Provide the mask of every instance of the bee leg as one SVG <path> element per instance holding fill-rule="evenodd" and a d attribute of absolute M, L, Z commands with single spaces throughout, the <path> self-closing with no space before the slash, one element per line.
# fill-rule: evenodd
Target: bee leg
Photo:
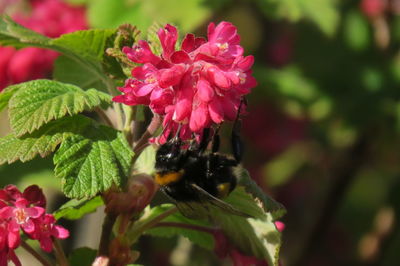
<path fill-rule="evenodd" d="M 219 131 L 220 127 L 218 125 L 218 127 L 215 131 L 213 138 L 212 145 L 212 149 L 211 149 L 213 154 L 217 153 L 219 151 L 220 145 L 220 140 Z"/>
<path fill-rule="evenodd" d="M 198 149 L 198 153 L 201 154 L 205 151 L 208 145 L 209 141 L 210 133 L 211 129 L 210 128 L 206 128 L 203 130 L 203 134 L 199 145 L 197 151 Z"/>
<path fill-rule="evenodd" d="M 245 99 L 242 99 L 241 101 L 238 109 L 237 114 L 233 127 L 231 137 L 231 142 L 233 155 L 238 165 L 241 161 L 243 156 L 243 152 L 244 148 L 240 135 L 241 123 L 240 116 L 242 105 L 245 101 Z"/>

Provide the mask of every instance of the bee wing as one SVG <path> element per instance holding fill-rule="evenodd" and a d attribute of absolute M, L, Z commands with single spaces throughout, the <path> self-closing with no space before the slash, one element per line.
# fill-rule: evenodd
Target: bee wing
<path fill-rule="evenodd" d="M 193 219 L 203 219 L 207 218 L 209 213 L 209 209 L 203 204 L 199 202 L 195 202 L 191 201 L 192 202 L 176 202 L 176 205 L 178 209 L 181 213 L 182 214 L 188 218 Z"/>
<path fill-rule="evenodd" d="M 202 202 L 188 201 L 178 201 L 173 198 L 162 188 L 161 189 L 168 198 L 173 202 L 174 202 L 180 213 L 184 215 L 185 217 L 193 219 L 203 219 L 208 217 L 209 210 L 208 209 Z"/>
<path fill-rule="evenodd" d="M 195 184 L 192 183 L 191 186 L 197 193 L 200 198 L 200 200 L 204 202 L 208 202 L 213 205 L 231 214 L 248 218 L 251 217 L 251 216 L 235 208 L 231 205 L 215 197 L 209 193 L 199 186 Z"/>

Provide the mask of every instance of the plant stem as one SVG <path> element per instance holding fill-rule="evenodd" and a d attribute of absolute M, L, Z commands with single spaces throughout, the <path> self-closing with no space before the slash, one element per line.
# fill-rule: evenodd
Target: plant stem
<path fill-rule="evenodd" d="M 21 241 L 21 247 L 23 248 L 33 256 L 44 266 L 52 266 L 52 263 L 51 263 L 45 258 L 40 254 L 24 241 Z"/>
<path fill-rule="evenodd" d="M 134 154 L 133 158 L 132 159 L 132 166 L 133 166 L 143 150 L 149 145 L 149 138 L 153 136 L 161 124 L 161 119 L 159 115 L 155 114 L 154 115 L 149 125 L 146 130 L 141 137 L 136 143 L 133 148 Z"/>
<path fill-rule="evenodd" d="M 53 240 L 55 250 L 55 254 L 58 262 L 60 266 L 69 266 L 69 264 L 68 260 L 66 256 L 59 240 L 55 238 L 52 238 Z"/>
<path fill-rule="evenodd" d="M 133 230 L 133 232 L 130 236 L 130 238 L 133 242 L 134 243 L 139 237 L 142 233 L 151 228 L 155 226 L 161 221 L 167 217 L 173 214 L 179 210 L 175 207 L 173 207 L 153 218 L 143 222 L 143 223 Z"/>
<path fill-rule="evenodd" d="M 161 124 L 161 118 L 159 115 L 155 114 L 154 115 L 149 125 L 146 130 L 141 137 L 136 143 L 133 149 L 134 153 L 138 153 L 145 148 L 147 144 L 150 137 L 152 137 L 160 126 Z"/>
<path fill-rule="evenodd" d="M 207 233 L 211 234 L 214 233 L 214 229 L 202 226 L 196 225 L 188 224 L 173 222 L 160 222 L 153 227 L 175 227 L 193 230 Z"/>
<path fill-rule="evenodd" d="M 132 146 L 133 140 L 132 122 L 134 118 L 136 110 L 136 108 L 132 106 L 128 106 L 124 105 L 123 108 L 124 114 L 125 112 L 125 120 L 123 128 L 124 133 L 129 144 Z"/>
<path fill-rule="evenodd" d="M 99 116 L 105 123 L 106 124 L 111 127 L 113 127 L 113 124 L 111 120 L 108 116 L 104 111 L 104 110 L 98 107 L 94 109 Z"/>
<path fill-rule="evenodd" d="M 107 213 L 104 219 L 103 223 L 102 230 L 99 247 L 98 254 L 99 255 L 107 256 L 109 252 L 109 247 L 110 239 L 113 227 L 115 223 L 117 217 L 116 215 Z"/>
<path fill-rule="evenodd" d="M 143 232 L 151 228 L 167 217 L 173 214 L 179 210 L 175 207 L 173 207 L 171 208 L 159 215 L 150 220 L 146 223 L 141 226 L 140 231 Z"/>

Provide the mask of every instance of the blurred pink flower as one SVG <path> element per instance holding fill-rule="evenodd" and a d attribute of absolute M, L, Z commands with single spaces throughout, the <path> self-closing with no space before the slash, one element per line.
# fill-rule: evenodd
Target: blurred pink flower
<path fill-rule="evenodd" d="M 388 6 L 388 1 L 386 0 L 361 0 L 360 7 L 362 12 L 367 16 L 372 18 L 383 14 L 387 8 Z"/>
<path fill-rule="evenodd" d="M 60 0 L 30 0 L 32 8 L 30 13 L 26 15 L 23 11 L 12 14 L 13 19 L 24 26 L 49 37 L 57 37 L 63 34 L 88 28 L 85 16 L 85 9 L 81 7 L 73 7 Z M 11 47 L 0 47 L 0 91 L 9 85 L 35 79 L 42 78 L 49 74 L 53 66 L 53 63 L 57 56 L 56 52 L 50 50 L 30 47 L 17 50 Z"/>
<path fill-rule="evenodd" d="M 159 143 L 164 142 L 169 135 L 176 132 L 180 126 L 180 137 L 185 140 L 191 137 L 192 133 L 201 134 L 202 130 L 215 124 L 219 124 L 226 120 L 234 120 L 242 97 L 250 92 L 250 89 L 256 86 L 256 82 L 252 75 L 251 68 L 254 62 L 253 56 L 243 56 L 243 49 L 240 45 L 240 38 L 234 25 L 228 22 L 221 22 L 217 26 L 212 22 L 208 27 L 208 41 L 203 38 L 197 38 L 192 34 L 187 34 L 182 42 L 181 49 L 176 52 L 175 48 L 178 36 L 177 29 L 169 24 L 157 32 L 163 50 L 161 55 L 157 56 L 151 50 L 147 42 L 140 41 L 132 47 L 124 47 L 123 51 L 133 62 L 143 64 L 132 70 L 133 79 L 128 79 L 124 87 L 118 88 L 123 94 L 115 97 L 114 101 L 130 105 L 144 104 L 149 106 L 153 112 L 165 117 L 163 123 L 164 128 L 163 135 L 158 138 Z"/>
<path fill-rule="evenodd" d="M 285 229 L 285 225 L 284 223 L 280 221 L 276 221 L 275 224 L 276 227 L 279 232 L 281 232 Z"/>

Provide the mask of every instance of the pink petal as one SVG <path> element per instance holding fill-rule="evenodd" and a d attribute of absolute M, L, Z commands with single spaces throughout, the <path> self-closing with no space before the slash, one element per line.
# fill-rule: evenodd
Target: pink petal
<path fill-rule="evenodd" d="M 29 207 L 31 208 L 26 208 L 25 210 L 28 215 L 33 218 L 37 218 L 44 214 L 45 213 L 45 209 L 41 207 Z"/>
<path fill-rule="evenodd" d="M 194 48 L 196 49 L 207 42 L 207 41 L 206 39 L 201 37 L 197 37 L 196 39 L 195 37 L 195 46 Z"/>
<path fill-rule="evenodd" d="M 50 252 L 52 251 L 53 247 L 53 243 L 50 237 L 43 237 L 39 239 L 40 243 L 40 246 L 44 251 L 49 253 Z"/>
<path fill-rule="evenodd" d="M 15 206 L 18 208 L 23 208 L 27 206 L 28 205 L 28 201 L 26 199 L 22 198 L 18 198 L 15 203 Z"/>
<path fill-rule="evenodd" d="M 176 85 L 180 82 L 182 77 L 185 72 L 185 68 L 180 65 L 176 65 L 168 69 L 162 70 L 161 73 L 160 77 L 159 82 L 160 87 L 165 88 Z"/>
<path fill-rule="evenodd" d="M 250 55 L 243 58 L 237 63 L 237 67 L 241 69 L 242 71 L 246 71 L 249 70 L 254 63 L 254 56 Z"/>
<path fill-rule="evenodd" d="M 188 53 L 194 50 L 195 40 L 195 36 L 192 34 L 187 34 L 184 39 L 181 46 L 181 49 Z"/>
<path fill-rule="evenodd" d="M 152 94 L 151 92 L 150 100 L 153 101 L 158 99 L 161 98 L 164 92 L 165 91 L 161 88 L 159 87 L 155 87 L 157 88 L 153 89 Z"/>
<path fill-rule="evenodd" d="M 197 84 L 197 92 L 200 99 L 205 102 L 209 102 L 214 96 L 214 91 L 209 82 L 203 79 L 200 79 Z"/>
<path fill-rule="evenodd" d="M 14 249 L 18 247 L 20 243 L 20 235 L 19 231 L 15 232 L 9 232 L 8 235 L 8 247 L 12 249 Z"/>
<path fill-rule="evenodd" d="M 125 103 L 125 95 L 118 95 L 112 98 L 112 101 L 120 103 Z"/>
<path fill-rule="evenodd" d="M 145 70 L 145 65 L 142 66 L 139 66 L 132 69 L 131 73 L 133 77 L 139 79 L 143 80 L 146 79 L 146 74 L 149 72 Z"/>
<path fill-rule="evenodd" d="M 40 207 L 45 207 L 46 205 L 46 201 L 45 197 L 41 188 L 40 188 L 36 185 L 31 185 L 24 190 L 23 195 L 24 198 L 27 199 L 30 204 L 33 204 Z"/>
<path fill-rule="evenodd" d="M 61 226 L 55 225 L 52 229 L 52 235 L 57 238 L 62 239 L 68 238 L 69 236 L 69 231 Z"/>
<path fill-rule="evenodd" d="M 16 219 L 13 219 L 9 220 L 8 224 L 7 228 L 8 226 L 8 231 L 11 232 L 18 232 L 20 228 L 20 224 L 17 223 Z"/>
<path fill-rule="evenodd" d="M 183 99 L 183 100 L 178 101 L 176 105 L 175 106 L 175 112 L 173 116 L 173 120 L 178 121 L 178 122 L 183 121 L 190 116 L 191 110 L 191 106 L 192 102 L 191 101 L 187 99 Z"/>
<path fill-rule="evenodd" d="M 244 52 L 244 49 L 239 45 L 230 45 L 227 52 L 229 55 L 235 57 L 242 56 Z"/>
<path fill-rule="evenodd" d="M 210 120 L 208 112 L 207 104 L 200 104 L 197 108 L 193 110 L 190 119 L 189 126 L 192 132 L 198 132 L 209 126 Z"/>
<path fill-rule="evenodd" d="M 3 219 L 7 219 L 11 217 L 13 217 L 13 212 L 14 208 L 10 206 L 6 206 L 8 207 L 2 207 L 4 208 L 0 209 L 0 218 Z"/>
<path fill-rule="evenodd" d="M 156 65 L 161 59 L 155 55 L 153 53 L 150 48 L 149 44 L 145 41 L 143 40 L 139 40 L 137 45 L 134 45 L 132 48 L 128 47 L 124 47 L 122 50 L 127 56 L 131 61 L 138 63 L 150 63 Z"/>
<path fill-rule="evenodd" d="M 285 229 L 285 225 L 284 223 L 280 221 L 276 221 L 275 224 L 276 227 L 279 232 L 281 232 Z"/>
<path fill-rule="evenodd" d="M 223 122 L 224 118 L 224 114 L 222 106 L 220 102 L 217 98 L 214 98 L 213 101 L 210 102 L 208 108 L 209 106 L 209 113 L 211 118 L 215 123 L 219 124 L 219 123 Z"/>
<path fill-rule="evenodd" d="M 231 84 L 230 80 L 224 75 L 223 71 L 220 70 L 216 67 L 211 67 L 208 69 L 208 73 L 210 78 L 214 83 L 217 86 L 225 89 L 230 88 Z"/>
<path fill-rule="evenodd" d="M 190 63 L 190 58 L 186 52 L 182 51 L 175 51 L 171 56 L 171 62 L 175 64 L 186 63 Z"/>
<path fill-rule="evenodd" d="M 215 25 L 212 21 L 208 26 L 207 31 L 207 36 L 210 41 L 212 36 L 213 36 L 215 29 Z"/>
<path fill-rule="evenodd" d="M 152 84 L 147 84 L 140 87 L 139 88 L 139 89 L 134 92 L 135 95 L 141 97 L 141 96 L 145 96 L 149 94 L 155 87 L 155 85 L 151 83 Z"/>
<path fill-rule="evenodd" d="M 162 54 L 164 59 L 169 59 L 171 55 L 175 50 L 175 44 L 177 40 L 178 35 L 177 33 L 177 29 L 173 26 L 169 24 L 168 24 L 163 28 L 165 29 L 160 29 L 157 33 L 161 43 L 163 50 L 163 54 Z"/>
<path fill-rule="evenodd" d="M 222 99 L 221 100 L 222 107 L 223 109 L 224 115 L 226 119 L 231 121 L 235 120 L 237 111 L 234 104 L 230 99 L 224 98 Z"/>
<path fill-rule="evenodd" d="M 35 232 L 35 226 L 31 219 L 28 219 L 28 221 L 22 225 L 23 230 L 27 233 L 29 234 L 33 232 L 34 230 Z"/>
<path fill-rule="evenodd" d="M 218 35 L 217 39 L 219 42 L 219 40 L 227 42 L 236 37 L 237 35 L 237 28 L 230 23 L 226 22 L 221 22 L 216 28 L 215 32 L 219 34 Z"/>

